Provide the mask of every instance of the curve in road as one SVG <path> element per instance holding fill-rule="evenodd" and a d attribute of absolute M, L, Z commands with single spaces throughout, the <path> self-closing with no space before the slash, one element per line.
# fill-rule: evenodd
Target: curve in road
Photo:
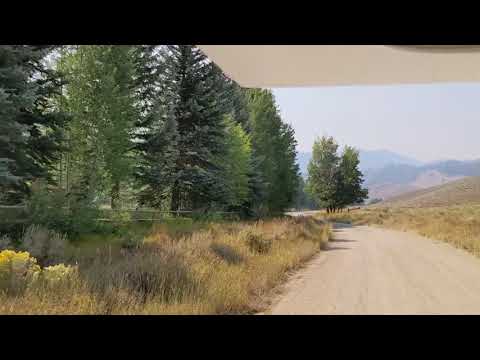
<path fill-rule="evenodd" d="M 305 269 L 295 274 L 285 286 L 284 294 L 277 299 L 267 314 L 480 314 L 480 260 L 472 255 L 440 241 L 434 241 L 414 234 L 365 226 L 351 226 L 337 224 L 334 228 L 334 236 L 326 250 L 321 252 Z"/>

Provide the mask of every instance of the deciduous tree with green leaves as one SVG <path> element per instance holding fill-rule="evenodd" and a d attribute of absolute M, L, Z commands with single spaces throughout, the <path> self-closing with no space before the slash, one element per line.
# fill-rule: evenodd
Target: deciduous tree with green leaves
<path fill-rule="evenodd" d="M 226 149 L 225 154 L 218 159 L 219 166 L 222 170 L 226 189 L 226 194 L 225 203 L 230 210 L 239 211 L 244 211 L 243 208 L 248 201 L 250 196 L 249 176 L 252 170 L 251 157 L 252 150 L 249 135 L 245 132 L 240 124 L 236 122 L 228 115 L 225 119 L 225 145 Z"/>
<path fill-rule="evenodd" d="M 307 180 L 309 192 L 313 195 L 319 206 L 326 208 L 328 212 L 332 211 L 336 206 L 337 202 L 338 188 L 338 172 L 339 156 L 337 155 L 338 145 L 332 137 L 324 136 L 315 140 L 313 146 L 312 157 L 308 165 L 308 180 Z"/>
<path fill-rule="evenodd" d="M 296 161 L 296 143 L 293 130 L 290 126 L 283 123 L 276 105 L 273 94 L 269 90 L 249 89 L 246 93 L 250 117 L 249 116 L 248 129 L 251 137 L 254 172 L 252 180 L 254 198 L 254 202 L 257 208 L 257 213 L 280 213 L 293 203 L 295 198 L 299 180 L 299 170 Z"/>
<path fill-rule="evenodd" d="M 129 46 L 82 45 L 64 55 L 59 64 L 59 69 L 68 74 L 68 83 L 64 92 L 64 98 L 61 102 L 64 109 L 72 114 L 73 119 L 69 128 L 69 148 L 71 152 L 71 161 L 72 187 L 76 187 L 83 196 L 92 199 L 103 193 L 109 196 L 112 208 L 117 207 L 121 188 L 130 178 L 133 164 L 132 139 L 135 127 L 135 122 L 138 117 L 133 90 L 134 68 L 133 48 Z"/>
<path fill-rule="evenodd" d="M 339 172 L 340 182 L 338 191 L 339 193 L 339 207 L 344 207 L 349 205 L 363 202 L 368 196 L 368 190 L 362 187 L 363 179 L 363 175 L 359 168 L 359 151 L 349 146 L 345 146 L 339 164 Z"/>
<path fill-rule="evenodd" d="M 332 137 L 324 136 L 314 141 L 312 157 L 308 166 L 308 172 L 307 187 L 309 192 L 317 202 L 319 206 L 326 208 L 327 212 L 332 212 L 349 205 L 361 202 L 367 197 L 368 191 L 361 186 L 363 181 L 361 172 L 358 167 L 359 165 L 359 156 L 358 151 L 351 147 L 346 146 L 341 156 L 338 155 L 338 145 Z"/>

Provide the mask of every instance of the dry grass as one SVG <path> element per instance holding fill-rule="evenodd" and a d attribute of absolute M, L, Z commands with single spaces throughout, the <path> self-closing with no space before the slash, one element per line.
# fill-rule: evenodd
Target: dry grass
<path fill-rule="evenodd" d="M 376 205 L 373 207 L 386 207 L 390 208 L 405 207 L 413 207 L 417 208 L 438 207 L 480 204 L 480 177 L 468 177 L 463 179 L 455 181 L 442 185 L 398 195 Z"/>
<path fill-rule="evenodd" d="M 413 231 L 421 235 L 434 239 L 445 241 L 455 246 L 466 250 L 480 257 L 480 205 L 463 205 L 461 206 L 435 207 L 429 208 L 380 208 L 360 210 L 347 213 L 331 215 L 330 220 L 349 222 L 360 225 L 365 224 L 370 224 L 403 231 Z"/>
<path fill-rule="evenodd" d="M 96 248 L 94 254 L 90 251 L 85 254 L 77 254 L 74 260 L 79 262 L 78 276 L 52 287 L 34 286 L 15 296 L 0 293 L 0 314 L 242 314 L 258 312 L 264 309 L 266 297 L 270 290 L 286 278 L 287 272 L 299 266 L 317 253 L 329 237 L 330 229 L 326 223 L 310 218 L 286 218 L 251 223 L 239 222 L 212 224 L 186 234 L 176 231 L 174 235 L 161 227 L 154 228 L 137 246 L 124 248 L 110 245 Z"/>

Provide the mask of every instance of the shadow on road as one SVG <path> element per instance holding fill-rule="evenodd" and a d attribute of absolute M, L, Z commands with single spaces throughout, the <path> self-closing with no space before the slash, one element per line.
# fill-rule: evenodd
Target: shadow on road
<path fill-rule="evenodd" d="M 351 228 L 354 226 L 351 224 L 347 223 L 343 223 L 335 222 L 337 223 L 333 223 L 333 229 L 338 229 Z"/>
<path fill-rule="evenodd" d="M 339 239 L 334 238 L 329 240 L 330 243 L 348 243 L 357 242 L 357 240 L 340 239 Z"/>
<path fill-rule="evenodd" d="M 348 250 L 352 249 L 348 247 L 338 246 L 326 245 L 325 248 L 321 249 L 324 251 L 328 251 L 343 250 Z"/>

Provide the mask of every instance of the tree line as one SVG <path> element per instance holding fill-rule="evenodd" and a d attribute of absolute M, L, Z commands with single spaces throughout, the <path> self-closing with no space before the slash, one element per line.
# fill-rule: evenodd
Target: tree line
<path fill-rule="evenodd" d="M 246 216 L 260 216 L 282 212 L 294 203 L 301 182 L 296 157 L 296 141 L 291 126 L 283 122 L 271 90 L 242 88 L 228 77 L 194 45 L 104 45 L 48 46 L 2 45 L 0 53 L 0 203 L 18 204 L 29 200 L 36 183 L 42 180 L 50 194 L 61 194 L 69 207 L 97 207 L 108 204 L 112 208 L 134 206 L 170 210 L 233 211 Z"/>

